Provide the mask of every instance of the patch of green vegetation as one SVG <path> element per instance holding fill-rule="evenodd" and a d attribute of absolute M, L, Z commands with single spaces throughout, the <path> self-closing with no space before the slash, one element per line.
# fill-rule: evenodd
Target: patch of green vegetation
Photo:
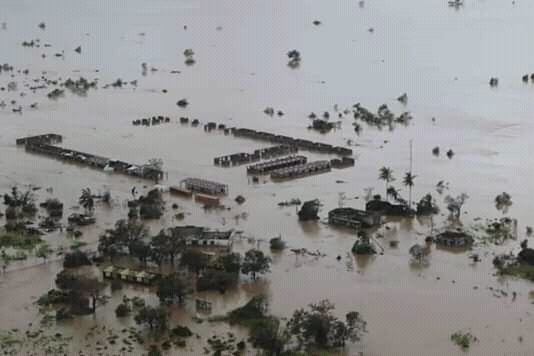
<path fill-rule="evenodd" d="M 59 333 L 52 335 L 46 335 L 42 329 L 36 330 L 27 330 L 24 332 L 15 329 L 7 331 L 4 330 L 0 331 L 0 350 L 2 355 L 19 355 L 28 352 L 37 352 L 44 355 L 52 355 L 65 354 L 67 350 L 67 346 L 73 337 L 66 337 Z"/>
<path fill-rule="evenodd" d="M 78 249 L 87 245 L 87 242 L 75 240 L 70 246 L 70 249 L 73 250 L 78 250 Z"/>
<path fill-rule="evenodd" d="M 38 245 L 44 241 L 38 236 L 34 235 L 23 235 L 8 233 L 10 234 L 4 234 L 0 236 L 0 248 L 11 247 L 17 249 L 32 250 Z"/>
<path fill-rule="evenodd" d="M 534 282 L 534 266 L 529 265 L 524 263 L 514 263 L 498 269 L 499 274 L 504 275 L 513 276 L 523 278 Z"/>
<path fill-rule="evenodd" d="M 467 351 L 472 343 L 474 342 L 478 342 L 478 338 L 469 332 L 463 332 L 459 331 L 454 333 L 453 333 L 450 338 L 453 342 L 459 346 L 463 351 Z"/>

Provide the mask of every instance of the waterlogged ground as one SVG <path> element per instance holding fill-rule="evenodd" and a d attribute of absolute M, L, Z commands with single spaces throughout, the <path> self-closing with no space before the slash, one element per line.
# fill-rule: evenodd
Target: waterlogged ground
<path fill-rule="evenodd" d="M 531 282 L 496 278 L 491 263 L 493 253 L 518 249 L 517 243 L 473 248 L 483 261 L 473 265 L 467 254 L 433 249 L 426 265 L 410 264 L 409 247 L 422 241 L 431 228 L 418 222 L 390 222 L 383 232 L 384 254 L 361 260 L 347 255 L 356 237 L 349 231 L 328 228 L 323 222 L 299 224 L 294 207 L 279 208 L 278 201 L 320 199 L 323 205 L 320 215 L 325 220 L 328 210 L 339 206 L 340 192 L 345 195 L 342 205 L 363 208 L 364 187 L 383 194 L 385 184 L 377 179 L 380 166 L 391 166 L 403 197 L 409 194 L 400 181 L 410 165 L 409 140 L 413 140 L 414 199 L 430 191 L 446 210 L 434 188 L 440 179 L 449 183 L 448 195 L 468 194 L 461 220 L 469 227 L 476 217 L 501 217 L 492 202 L 495 196 L 506 190 L 514 202 L 508 214 L 519 219 L 519 237 L 524 238 L 525 226 L 533 224 L 530 214 L 534 193 L 529 188 L 533 173 L 531 135 L 534 85 L 521 83 L 521 75 L 534 72 L 527 34 L 534 31 L 529 16 L 534 10 L 532 2 L 468 2 L 456 12 L 443 1 L 373 1 L 360 8 L 354 0 L 333 4 L 323 2 L 191 1 L 38 2 L 6 0 L 0 18 L 0 61 L 14 65 L 14 73 L 0 73 L 0 100 L 7 104 L 0 112 L 0 192 L 7 192 L 14 184 L 44 188 L 36 191 L 39 202 L 53 196 L 65 203 L 67 216 L 85 186 L 96 192 L 112 191 L 112 207 L 96 205 L 97 225 L 84 228 L 81 240 L 94 247 L 100 232 L 128 214 L 124 203 L 135 185 L 141 194 L 151 188 L 144 182 L 75 166 L 26 153 L 15 145 L 16 137 L 47 132 L 63 134 L 63 146 L 137 163 L 162 157 L 170 186 L 189 176 L 207 178 L 230 184 L 230 195 L 223 201 L 231 210 L 206 213 L 199 204 L 165 195 L 169 209 L 162 220 L 149 224 L 152 232 L 176 224 L 199 224 L 215 228 L 243 230 L 243 236 L 260 241 L 281 234 L 290 247 L 321 251 L 326 257 L 296 256 L 288 250 L 273 257 L 272 272 L 254 284 L 245 278 L 241 289 L 225 294 L 200 294 L 214 303 L 214 314 L 223 314 L 260 292 L 269 294 L 271 312 L 280 317 L 289 316 L 295 308 L 326 298 L 334 302 L 339 316 L 350 310 L 359 310 L 368 323 L 369 333 L 347 353 L 374 356 L 401 355 L 460 355 L 464 352 L 449 339 L 455 331 L 469 331 L 480 340 L 469 349 L 471 355 L 529 355 L 534 353 L 532 306 L 528 298 Z M 341 145 L 353 140 L 356 167 L 283 183 L 249 184 L 244 167 L 224 169 L 212 166 L 213 157 L 234 152 L 248 152 L 268 145 L 178 124 L 179 116 L 269 131 Z M 54 257 L 48 263 L 32 258 L 25 262 L 12 262 L 0 280 L 0 329 L 38 327 L 41 316 L 33 301 L 53 286 L 55 274 L 60 270 L 60 260 Z M 157 304 L 157 296 L 139 287 L 113 293 L 108 303 L 94 315 L 55 325 L 45 331 L 73 337 L 71 352 L 96 353 L 96 341 L 107 331 L 121 335 L 123 329 L 133 326 L 133 320 L 118 321 L 112 312 L 125 294 L 143 296 L 150 304 Z M 342 110 L 358 102 L 374 112 L 384 102 L 397 114 L 408 109 L 414 117 L 409 126 L 381 131 L 364 126 L 359 138 L 353 131 L 351 115 L 341 118 L 341 128 L 324 135 L 307 130 L 309 112 L 329 111 L 334 121 L 334 103 Z M 205 338 L 228 332 L 226 324 L 192 323 L 193 304 L 172 311 L 174 322 L 187 325 L 202 338 L 193 337 L 179 353 L 198 355 L 206 345 Z M 54 101 L 45 96 L 54 87 L 33 91 L 27 89 L 42 76 L 51 80 L 82 77 L 98 80 L 98 88 L 81 97 L 68 93 Z M 133 127 L 131 120 L 154 115 L 170 116 L 172 122 L 156 127 Z M 301 52 L 302 62 L 297 70 L 288 69 L 286 52 L 294 48 Z M 73 243 L 60 232 L 44 237 L 55 248 Z M 190 67 L 184 65 L 183 50 L 193 48 L 196 64 Z M 175 221 L 170 207 L 175 201 L 185 213 L 184 221 Z M 239 252 L 259 244 L 246 238 L 233 244 Z M 118 79 L 139 81 L 121 88 L 102 88 Z M 270 117 L 262 113 L 267 105 L 284 111 L 284 117 Z M 21 42 L 40 38 L 40 48 L 22 48 Z M 406 108 L 394 99 L 405 91 L 409 95 Z M 489 88 L 489 77 L 499 77 L 499 87 Z M 184 97 L 191 103 L 185 110 L 175 104 Z M 105 352 L 119 352 L 125 345 L 119 342 Z M 247 201 L 239 206 L 232 200 L 240 193 Z M 443 155 L 450 147 L 456 153 L 450 161 Z M 18 83 L 17 91 L 6 90 L 10 80 Z M 149 64 L 146 77 L 141 74 L 141 62 Z M 441 157 L 431 155 L 434 146 L 441 147 Z M 390 248 L 389 240 L 399 240 L 398 248 Z M 444 214 L 434 221 L 441 227 Z M 12 112 L 21 105 L 23 114 Z M 36 26 L 44 20 L 45 31 Z M 234 219 L 246 211 L 246 218 Z M 304 153 L 311 158 L 326 157 Z M 240 337 L 245 331 L 233 330 Z"/>

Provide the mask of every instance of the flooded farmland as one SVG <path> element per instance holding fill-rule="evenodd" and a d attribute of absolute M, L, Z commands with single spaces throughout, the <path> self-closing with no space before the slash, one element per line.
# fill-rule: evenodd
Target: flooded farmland
<path fill-rule="evenodd" d="M 154 187 L 151 181 L 92 169 L 29 153 L 15 143 L 16 138 L 53 132 L 63 136 L 62 147 L 138 164 L 157 158 L 163 160 L 164 186 L 178 185 L 183 178 L 196 177 L 229 184 L 229 194 L 220 200 L 229 210 L 206 210 L 196 201 L 163 193 L 166 208 L 161 219 L 146 222 L 152 235 L 174 225 L 195 225 L 242 232 L 233 239 L 233 250 L 242 253 L 256 247 L 272 257 L 271 271 L 255 281 L 241 274 L 239 287 L 224 292 L 195 292 L 182 306 L 172 305 L 170 322 L 188 326 L 196 335 L 184 348 L 172 348 L 167 354 L 201 355 L 209 337 L 232 332 L 244 339 L 248 331 L 221 323 L 194 323 L 196 298 L 213 302 L 212 315 L 220 315 L 240 306 L 259 293 L 268 295 L 270 314 L 290 318 L 294 310 L 326 298 L 335 303 L 337 316 L 356 309 L 367 322 L 367 331 L 359 342 L 347 346 L 347 355 L 461 355 L 465 352 L 449 339 L 458 330 L 469 331 L 479 339 L 468 348 L 471 355 L 530 355 L 534 353 L 534 318 L 529 293 L 534 287 L 528 280 L 497 276 L 492 261 L 496 253 L 519 251 L 527 226 L 534 224 L 530 212 L 534 192 L 529 189 L 534 171 L 531 142 L 534 83 L 521 77 L 534 72 L 534 50 L 528 46 L 534 2 L 467 1 L 455 9 L 442 0 L 364 1 L 342 1 L 335 4 L 317 1 L 138 1 L 2 1 L 0 20 L 0 62 L 14 66 L 14 70 L 0 72 L 0 142 L 0 194 L 9 193 L 15 184 L 23 190 L 33 187 L 37 203 L 53 197 L 64 203 L 65 217 L 79 211 L 81 189 L 88 187 L 96 194 L 110 191 L 111 204 L 94 203 L 95 225 L 79 227 L 87 249 L 96 250 L 99 236 L 119 219 L 127 218 L 133 186 L 142 196 Z M 408 200 L 409 190 L 402 182 L 406 171 L 415 175 L 411 196 L 414 203 L 430 192 L 441 210 L 432 220 L 437 228 L 445 226 L 449 213 L 443 198 L 467 193 L 460 220 L 466 229 L 481 220 L 505 215 L 495 208 L 494 197 L 506 191 L 514 201 L 505 216 L 518 219 L 518 241 L 507 241 L 498 246 L 475 243 L 470 251 L 455 252 L 432 245 L 425 264 L 414 263 L 408 249 L 415 244 L 423 244 L 432 229 L 428 220 L 416 218 L 389 220 L 378 231 L 383 254 L 356 256 L 351 253 L 357 232 L 327 225 L 328 211 L 340 206 L 365 209 L 366 188 L 384 196 L 386 187 L 378 172 L 382 166 L 391 167 L 399 195 Z M 247 128 L 351 148 L 355 166 L 283 182 L 261 178 L 255 184 L 246 173 L 246 166 L 217 167 L 212 158 L 269 147 L 271 143 L 225 135 L 222 130 L 204 131 L 207 122 Z M 31 255 L 25 261 L 11 261 L 0 278 L 0 330 L 38 325 L 43 316 L 34 301 L 55 286 L 56 274 L 62 270 L 62 256 L 53 255 L 46 261 Z M 126 285 L 122 291 L 103 290 L 108 302 L 97 306 L 95 314 L 49 324 L 48 329 L 71 337 L 69 353 L 147 354 L 142 345 L 131 349 L 120 343 L 99 350 L 107 331 L 122 335 L 122 330 L 137 326 L 132 317 L 117 319 L 114 312 L 124 295 L 143 297 L 149 305 L 159 305 L 158 295 L 148 287 Z M 354 131 L 353 105 L 359 103 L 374 113 L 384 103 L 396 116 L 408 111 L 414 118 L 406 125 L 378 128 L 362 123 L 359 135 Z M 55 99 L 47 97 L 55 87 L 51 82 L 83 77 L 98 84 L 81 95 L 68 90 Z M 320 201 L 319 221 L 299 222 L 296 207 L 277 204 L 295 198 Z M 326 110 L 335 127 L 324 134 L 309 128 L 311 111 L 321 118 Z M 54 250 L 73 244 L 67 232 L 58 230 L 42 236 Z M 160 115 L 170 118 L 170 122 L 148 127 L 131 125 L 133 120 Z M 277 254 L 269 250 L 269 239 L 280 235 L 288 247 Z M 310 161 L 338 158 L 334 155 L 299 150 Z M 288 68 L 288 51 L 298 49 L 301 59 L 298 68 Z M 184 50 L 193 49 L 195 64 L 185 64 Z M 298 255 L 291 250 L 319 251 L 322 256 Z M 199 120 L 199 127 L 180 123 L 180 117 Z M 447 184 L 441 196 L 435 189 L 440 180 Z M 482 260 L 476 264 L 468 257 L 475 252 Z M 489 79 L 498 76 L 498 86 L 490 88 Z M 246 198 L 242 205 L 233 201 L 238 194 Z M 182 98 L 188 99 L 185 108 L 176 104 Z M 407 92 L 406 104 L 396 99 Z M 34 40 L 34 46 L 22 46 L 22 42 Z M 274 108 L 274 116 L 263 112 L 269 107 Z M 440 155 L 431 154 L 439 146 Z M 177 220 L 176 211 L 185 213 Z"/>

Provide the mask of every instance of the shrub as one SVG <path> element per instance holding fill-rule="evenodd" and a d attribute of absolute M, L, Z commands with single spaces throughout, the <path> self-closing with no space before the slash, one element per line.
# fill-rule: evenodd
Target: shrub
<path fill-rule="evenodd" d="M 117 317 L 124 317 L 128 315 L 131 311 L 131 310 L 126 304 L 122 303 L 120 304 L 119 304 L 115 310 L 115 313 Z"/>
<path fill-rule="evenodd" d="M 91 265 L 91 262 L 88 257 L 84 252 L 78 251 L 74 251 L 74 252 L 66 254 L 64 259 L 63 266 L 65 268 L 74 268 L 86 265 Z"/>
<path fill-rule="evenodd" d="M 197 291 L 217 290 L 222 292 L 231 287 L 237 284 L 238 276 L 237 274 L 216 270 L 207 270 L 202 276 L 198 278 L 197 283 Z"/>
<path fill-rule="evenodd" d="M 158 347 L 154 345 L 153 344 L 150 348 L 149 353 L 148 351 L 148 356 L 161 356 L 162 354 Z"/>
<path fill-rule="evenodd" d="M 171 334 L 172 336 L 183 337 L 189 337 L 193 335 L 193 334 L 189 328 L 184 326 L 179 326 L 179 325 L 172 329 L 171 330 Z"/>
<path fill-rule="evenodd" d="M 10 220 L 18 218 L 17 217 L 17 211 L 15 207 L 8 206 L 10 207 L 6 208 L 5 215 L 6 219 Z"/>

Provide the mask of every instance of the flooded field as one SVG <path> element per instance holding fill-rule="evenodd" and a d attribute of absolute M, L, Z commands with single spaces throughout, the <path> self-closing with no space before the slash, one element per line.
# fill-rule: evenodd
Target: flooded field
<path fill-rule="evenodd" d="M 408 192 L 401 179 L 410 169 L 410 140 L 413 144 L 413 202 L 431 192 L 441 209 L 433 224 L 441 228 L 448 214 L 443 198 L 468 193 L 461 217 L 464 227 L 474 225 L 476 217 L 491 218 L 504 216 L 494 206 L 494 197 L 506 190 L 514 201 L 507 215 L 518 219 L 518 238 L 524 240 L 526 227 L 534 223 L 530 210 L 534 196 L 530 187 L 534 169 L 531 144 L 534 83 L 523 83 L 521 76 L 534 72 L 532 41 L 534 2 L 467 1 L 458 10 L 439 0 L 366 1 L 362 8 L 357 1 L 326 2 L 234 0 L 216 1 L 56 1 L 52 2 L 3 0 L 0 20 L 0 62 L 14 65 L 14 72 L 0 72 L 0 102 L 7 104 L 0 109 L 0 193 L 9 192 L 12 186 L 43 188 L 35 191 L 38 203 L 54 196 L 65 204 L 67 215 L 76 212 L 81 189 L 89 186 L 94 193 L 111 191 L 112 205 L 95 205 L 96 224 L 82 228 L 82 240 L 95 250 L 100 233 L 128 214 L 127 202 L 134 186 L 142 195 L 152 188 L 152 182 L 81 167 L 29 153 L 15 145 L 16 138 L 50 132 L 63 135 L 62 146 L 139 164 L 161 157 L 166 177 L 160 184 L 176 185 L 185 177 L 199 177 L 229 184 L 230 194 L 221 201 L 231 210 L 205 211 L 200 204 L 164 193 L 167 208 L 164 217 L 148 224 L 153 234 L 166 227 L 185 224 L 243 231 L 244 239 L 234 241 L 234 250 L 242 253 L 255 246 L 270 254 L 267 240 L 280 234 L 289 247 L 273 257 L 271 272 L 254 282 L 244 275 L 239 290 L 193 295 L 183 307 L 172 306 L 172 320 L 188 326 L 203 338 L 190 341 L 178 354 L 200 355 L 206 338 L 229 331 L 225 323 L 193 323 L 194 297 L 211 299 L 215 316 L 236 308 L 258 293 L 267 293 L 272 314 L 288 318 L 295 309 L 328 297 L 335 305 L 340 316 L 351 310 L 360 311 L 369 329 L 361 341 L 348 347 L 347 355 L 461 355 L 465 353 L 449 339 L 457 330 L 469 330 L 480 340 L 469 348 L 470 355 L 534 355 L 534 310 L 529 299 L 530 282 L 495 276 L 492 260 L 495 253 L 519 250 L 518 242 L 510 241 L 501 246 L 475 246 L 471 252 L 455 253 L 433 247 L 426 265 L 413 264 L 408 249 L 415 243 L 423 244 L 431 226 L 414 219 L 388 222 L 382 232 L 383 255 L 354 257 L 350 252 L 357 235 L 353 231 L 333 228 L 325 224 L 329 210 L 342 206 L 364 209 L 366 187 L 384 196 L 386 186 L 378 177 L 381 166 L 392 167 L 395 186 L 406 199 Z M 225 168 L 213 166 L 213 157 L 271 146 L 267 143 L 202 130 L 210 120 L 231 127 L 245 127 L 352 148 L 356 166 L 286 182 L 251 182 L 244 166 Z M 23 328 L 42 319 L 34 300 L 53 287 L 56 274 L 62 269 L 60 257 L 47 262 L 32 256 L 26 261 L 12 262 L 0 277 L 0 329 Z M 87 335 L 95 323 L 119 330 L 135 325 L 132 318 L 120 322 L 113 313 L 124 294 L 142 296 L 152 305 L 158 304 L 157 295 L 146 288 L 130 287 L 120 292 L 103 292 L 113 297 L 93 315 L 55 324 L 52 329 L 74 337 L 73 350 L 96 354 L 97 349 L 87 348 Z M 408 125 L 382 130 L 363 125 L 359 136 L 354 131 L 352 114 L 337 116 L 357 103 L 374 112 L 384 102 L 396 116 L 407 110 L 414 116 Z M 51 80 L 98 79 L 98 87 L 79 97 L 67 91 L 62 98 L 48 99 L 52 86 L 32 91 L 28 88 L 42 76 Z M 295 207 L 278 207 L 279 201 L 320 199 L 320 221 L 299 223 Z M 309 129 L 311 111 L 320 116 L 326 110 L 339 125 L 325 135 Z M 171 122 L 151 127 L 133 126 L 131 121 L 153 115 L 169 116 Z M 53 248 L 71 244 L 64 231 L 43 236 Z M 303 58 L 298 69 L 288 68 L 286 52 L 296 48 Z M 325 257 L 297 256 L 289 250 L 302 248 L 323 253 Z M 309 160 L 330 159 L 336 156 L 301 151 Z M 194 49 L 195 65 L 185 65 L 183 51 Z M 200 120 L 199 128 L 178 123 L 183 116 Z M 174 218 L 173 202 L 186 214 L 181 222 Z M 434 188 L 439 181 L 450 183 L 441 196 Z M 40 47 L 23 47 L 20 43 L 40 38 Z M 264 114 L 266 106 L 283 111 L 283 116 Z M 467 256 L 476 252 L 483 261 L 475 264 Z M 396 99 L 406 91 L 408 100 L 405 106 Z M 105 88 L 120 78 L 129 84 Z M 185 109 L 176 105 L 183 97 L 190 103 Z M 239 194 L 247 199 L 241 206 L 233 200 Z M 491 77 L 499 77 L 498 87 L 488 85 Z M 15 91 L 6 89 L 11 81 L 18 83 Z M 455 154 L 450 160 L 444 153 L 451 148 Z M 441 149 L 438 158 L 431 152 L 435 146 Z M 390 247 L 389 240 L 399 240 L 397 248 Z M 244 337 L 247 331 L 233 328 L 234 332 Z"/>

